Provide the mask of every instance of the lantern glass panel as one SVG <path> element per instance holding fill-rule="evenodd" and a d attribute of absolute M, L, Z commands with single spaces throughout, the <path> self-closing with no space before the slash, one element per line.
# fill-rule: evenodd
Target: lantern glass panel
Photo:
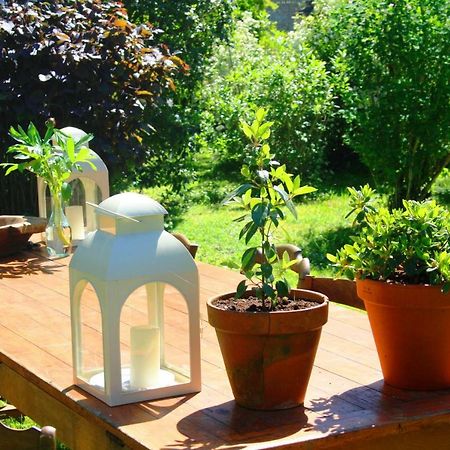
<path fill-rule="evenodd" d="M 122 389 L 124 391 L 135 391 L 160 388 L 180 384 L 188 383 L 190 379 L 189 334 L 188 316 L 186 303 L 182 295 L 171 286 L 160 283 L 150 283 L 135 290 L 128 298 L 122 309 L 120 322 Z"/>
<path fill-rule="evenodd" d="M 92 286 L 88 283 L 82 293 L 80 303 L 81 342 L 80 349 L 80 366 L 78 369 L 78 377 L 84 381 L 97 388 L 104 391 L 104 374 L 103 343 L 102 334 L 102 321 L 99 301 Z"/>

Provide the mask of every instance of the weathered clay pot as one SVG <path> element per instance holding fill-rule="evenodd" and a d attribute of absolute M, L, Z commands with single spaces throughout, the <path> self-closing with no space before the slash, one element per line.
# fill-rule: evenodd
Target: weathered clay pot
<path fill-rule="evenodd" d="M 305 290 L 292 290 L 292 295 L 298 298 L 304 298 L 321 302 L 318 306 L 306 309 L 286 312 L 266 312 L 246 313 L 221 310 L 214 306 L 214 301 L 219 298 L 233 297 L 234 292 L 210 299 L 207 304 L 209 323 L 215 328 L 230 383 L 237 403 L 242 406 L 253 409 L 269 410 L 290 408 L 303 404 L 306 391 L 319 341 L 322 326 L 326 323 L 328 315 L 328 298 L 322 294 Z M 250 290 L 246 295 L 252 294 Z"/>
<path fill-rule="evenodd" d="M 357 281 L 357 293 L 365 304 L 377 349 L 385 382 L 398 388 L 421 390 L 428 390 L 450 388 L 450 294 L 443 294 L 438 286 L 390 284 L 366 279 Z"/>
<path fill-rule="evenodd" d="M 37 233 L 45 231 L 46 224 L 46 220 L 41 218 L 35 217 L 1 215 L 0 218 L 0 256 L 6 256 L 17 252 L 25 248 L 29 239 L 33 233 Z"/>

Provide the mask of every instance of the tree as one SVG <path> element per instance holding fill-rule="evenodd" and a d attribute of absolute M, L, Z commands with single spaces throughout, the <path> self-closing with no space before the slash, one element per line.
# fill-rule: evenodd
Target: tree
<path fill-rule="evenodd" d="M 450 113 L 448 107 L 450 100 L 450 27 L 448 19 L 450 15 L 450 3 L 444 0 L 337 0 L 331 3 L 322 1 L 317 4 L 316 13 L 302 24 L 308 42 L 327 63 L 338 83 L 343 116 L 347 124 L 345 135 L 348 144 L 359 153 L 362 160 L 369 168 L 379 189 L 389 194 L 391 207 L 401 207 L 403 198 L 421 200 L 428 196 L 433 182 L 442 170 L 450 161 Z"/>
<path fill-rule="evenodd" d="M 20 2 L 10 1 L 0 7 L 0 159 L 5 160 L 4 152 L 8 146 L 7 131 L 11 125 L 21 124 L 26 126 L 32 120 L 40 130 L 49 117 L 54 117 L 57 127 L 74 126 L 94 134 L 93 147 L 105 161 L 110 170 L 113 182 L 123 178 L 123 174 L 147 158 L 146 141 L 151 134 L 151 125 L 146 121 L 145 110 L 158 107 L 159 98 L 167 91 L 174 88 L 173 75 L 180 69 L 186 69 L 184 62 L 178 57 L 170 54 L 168 47 L 155 43 L 160 33 L 152 25 L 143 23 L 138 26 L 128 20 L 127 12 L 120 2 L 93 0 L 62 0 L 43 2 Z M 2 194 L 0 209 L 9 212 L 36 212 L 29 204 L 33 198 L 33 184 L 19 198 L 16 194 L 23 186 L 23 178 L 12 177 L 0 179 Z"/>

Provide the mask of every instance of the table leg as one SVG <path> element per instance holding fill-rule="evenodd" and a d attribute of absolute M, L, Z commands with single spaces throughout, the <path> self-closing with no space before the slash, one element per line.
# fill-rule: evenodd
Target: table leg
<path fill-rule="evenodd" d="M 4 364 L 0 362 L 0 395 L 6 398 L 24 414 L 32 418 L 41 426 L 50 425 L 56 428 L 58 438 L 72 450 L 128 450 L 120 439 L 94 421 L 89 420 L 56 399 L 44 390 Z"/>

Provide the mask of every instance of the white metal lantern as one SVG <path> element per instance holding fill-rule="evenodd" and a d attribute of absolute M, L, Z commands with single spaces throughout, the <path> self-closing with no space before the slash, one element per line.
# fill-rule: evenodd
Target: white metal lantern
<path fill-rule="evenodd" d="M 146 196 L 134 193 L 123 193 L 106 199 L 96 208 L 98 230 L 88 235 L 75 252 L 69 266 L 74 376 L 75 383 L 111 406 L 184 394 L 200 391 L 200 325 L 198 271 L 195 262 L 184 245 L 164 229 L 164 215 L 168 213 L 160 204 Z M 98 304 L 83 304 L 82 296 L 98 298 Z M 96 350 L 92 344 L 95 337 L 101 336 L 101 348 Z M 175 294 L 179 294 L 180 304 L 174 304 Z M 94 324 L 96 315 L 100 318 L 98 328 Z M 165 291 L 170 293 L 166 300 Z"/>
<path fill-rule="evenodd" d="M 68 179 L 67 182 L 71 183 L 73 195 L 71 200 L 65 209 L 65 213 L 72 231 L 72 242 L 76 245 L 85 238 L 86 233 L 96 229 L 95 214 L 93 209 L 86 206 L 86 202 L 99 203 L 109 197 L 109 177 L 108 170 L 105 164 L 98 154 L 91 150 L 92 157 L 91 161 L 97 170 L 94 170 L 89 163 L 81 163 L 82 171 L 75 170 Z M 39 216 L 48 218 L 50 197 L 47 194 L 47 183 L 39 177 L 37 181 L 38 198 Z M 60 130 L 78 140 L 87 134 L 83 130 L 72 127 L 67 127 Z"/>

